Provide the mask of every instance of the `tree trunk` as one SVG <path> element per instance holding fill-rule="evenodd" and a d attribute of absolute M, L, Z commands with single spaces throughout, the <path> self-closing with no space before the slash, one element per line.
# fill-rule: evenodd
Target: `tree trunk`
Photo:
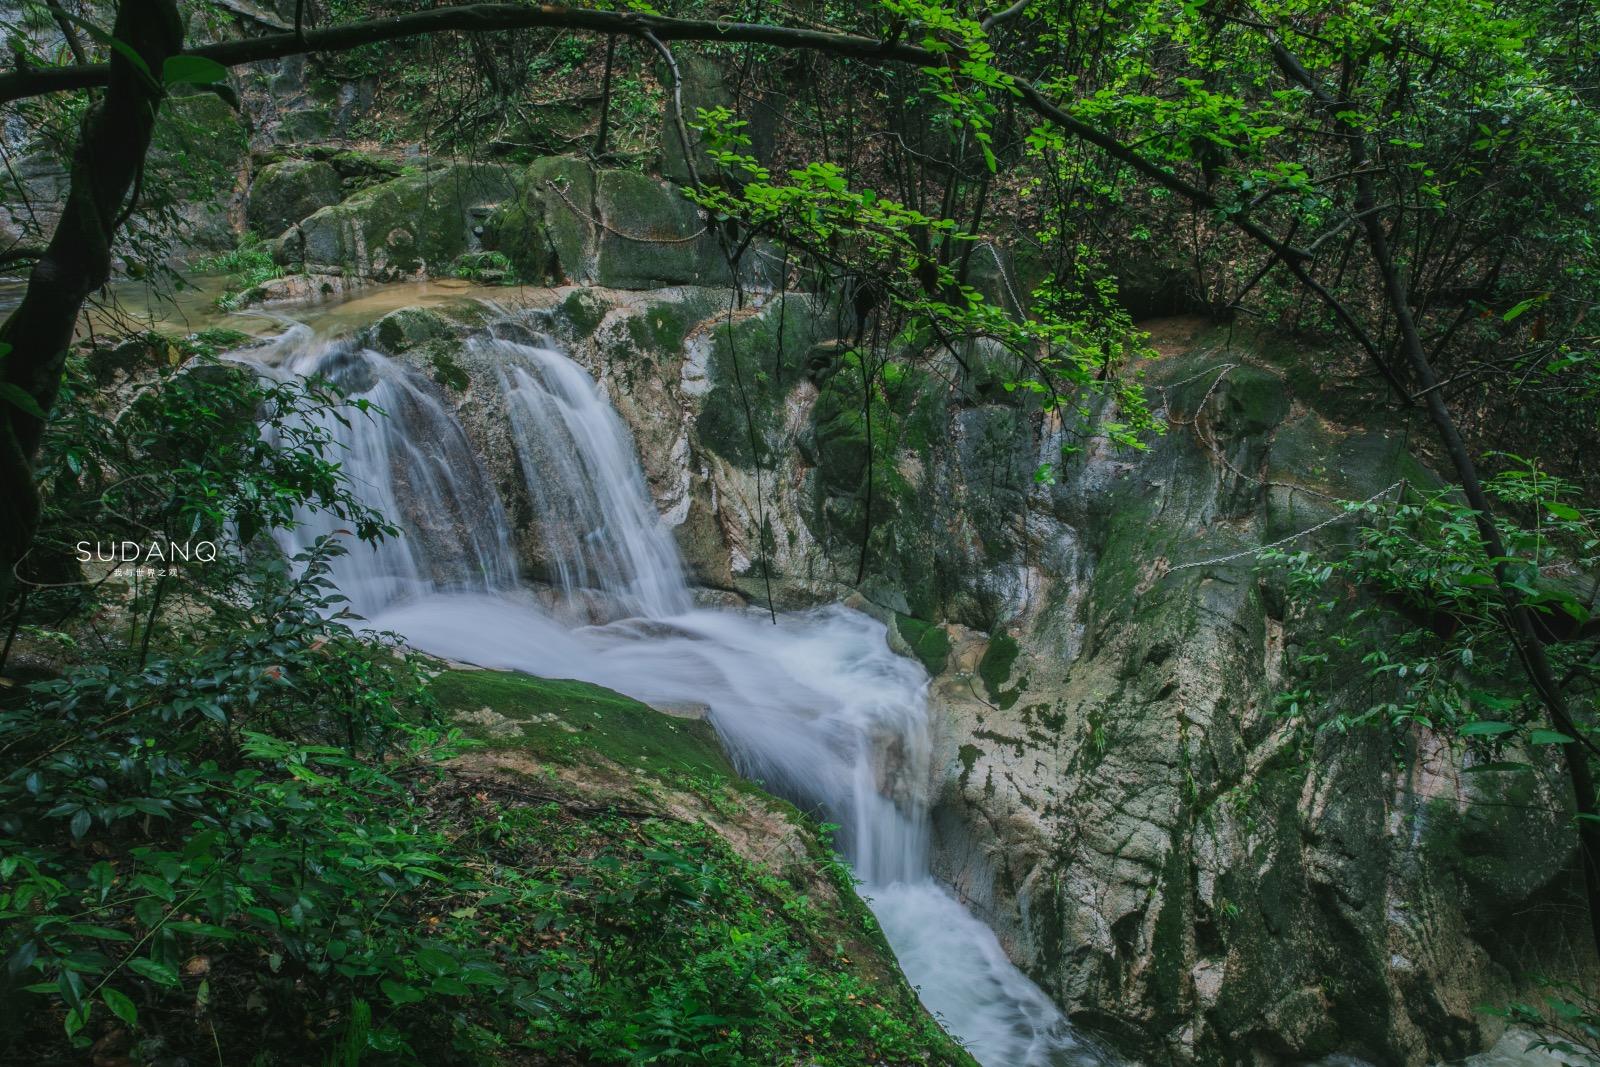
<path fill-rule="evenodd" d="M 0 343 L 10 346 L 0 365 L 5 382 L 22 390 L 48 415 L 58 392 L 67 351 L 85 298 L 109 280 L 113 239 L 127 212 L 129 196 L 142 169 L 163 93 L 160 80 L 165 60 L 181 49 L 183 31 L 174 0 L 121 0 L 112 34 L 141 58 L 144 70 L 119 49 L 111 49 L 109 82 L 104 96 L 87 111 L 72 162 L 69 191 L 61 218 L 48 247 L 32 269 L 24 299 L 0 329 Z M 0 499 L 6 503 L 0 523 L 0 605 L 8 601 L 16 569 L 30 545 L 38 523 L 40 504 L 31 469 L 45 425 L 43 419 L 0 397 Z"/>

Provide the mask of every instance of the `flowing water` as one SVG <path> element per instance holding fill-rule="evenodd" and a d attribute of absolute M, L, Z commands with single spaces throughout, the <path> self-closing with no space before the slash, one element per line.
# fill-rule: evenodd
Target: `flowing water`
<path fill-rule="evenodd" d="M 838 840 L 905 971 L 926 1004 L 986 1067 L 1046 1067 L 1107 1061 L 1072 1031 L 1049 999 L 1007 960 L 994 934 L 930 876 L 926 791 L 930 782 L 926 676 L 918 664 L 890 652 L 882 624 L 840 606 L 770 618 L 753 612 L 696 609 L 674 544 L 653 508 L 627 429 L 586 371 L 554 349 L 481 335 L 471 343 L 498 368 L 500 395 L 550 564 L 553 591 L 520 588 L 506 515 L 462 430 L 425 380 L 399 364 L 348 342 L 318 342 L 307 327 L 294 327 L 268 348 L 247 351 L 276 374 L 324 374 L 389 413 L 331 425 L 358 493 L 405 529 L 406 536 L 373 549 L 358 544 L 334 571 L 342 590 L 376 628 L 397 631 L 422 650 L 478 665 L 595 682 L 652 704 L 702 704 L 742 772 L 841 827 Z M 309 515 L 284 548 L 295 551 L 338 524 Z"/>

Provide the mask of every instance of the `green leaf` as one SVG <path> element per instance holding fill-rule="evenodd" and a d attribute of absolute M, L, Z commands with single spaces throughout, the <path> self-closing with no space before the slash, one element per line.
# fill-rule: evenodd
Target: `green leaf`
<path fill-rule="evenodd" d="M 19 386 L 8 382 L 0 382 L 0 398 L 38 419 L 45 419 L 45 413 L 35 399 Z"/>
<path fill-rule="evenodd" d="M 1495 736 L 1513 731 L 1515 726 L 1509 723 L 1494 721 L 1477 721 L 1461 725 L 1459 732 L 1462 736 L 1474 737 L 1479 736 Z"/>
<path fill-rule="evenodd" d="M 150 958 L 140 957 L 128 961 L 127 965 L 130 970 L 158 984 L 170 987 L 178 987 L 181 983 L 176 969 L 167 964 Z"/>
<path fill-rule="evenodd" d="M 1524 300 L 1515 305 L 1502 316 L 1502 321 L 1508 323 L 1513 321 L 1541 301 L 1544 297 L 1533 297 Z"/>
<path fill-rule="evenodd" d="M 92 1006 L 91 1002 L 85 1001 L 77 1007 L 69 1011 L 64 1021 L 64 1028 L 66 1035 L 70 1038 L 77 1034 L 87 1022 L 89 1017 Z"/>
<path fill-rule="evenodd" d="M 1529 736 L 1529 743 L 1537 745 L 1560 744 L 1573 743 L 1575 739 L 1563 733 L 1546 729 L 1534 729 Z"/>
<path fill-rule="evenodd" d="M 131 1026 L 136 1026 L 138 1014 L 136 1006 L 128 996 L 110 987 L 106 987 L 101 990 L 101 995 L 108 1008 L 119 1018 Z"/>
<path fill-rule="evenodd" d="M 205 85 L 216 84 L 226 80 L 228 69 L 212 60 L 201 56 L 184 54 L 170 57 L 163 63 L 162 82 L 168 86 L 184 84 Z"/>
<path fill-rule="evenodd" d="M 436 948 L 425 948 L 416 953 L 415 960 L 417 964 L 430 973 L 436 976 L 442 976 L 456 973 L 459 969 L 459 964 L 455 957 L 449 953 Z"/>
<path fill-rule="evenodd" d="M 417 1002 L 425 999 L 426 994 L 415 987 L 397 982 L 391 979 L 385 979 L 379 984 L 382 990 L 395 1005 L 403 1005 Z"/>

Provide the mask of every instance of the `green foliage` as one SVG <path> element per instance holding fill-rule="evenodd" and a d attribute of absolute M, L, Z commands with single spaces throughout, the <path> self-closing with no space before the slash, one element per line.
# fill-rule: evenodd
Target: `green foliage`
<path fill-rule="evenodd" d="M 1504 1018 L 1511 1024 L 1524 1026 L 1537 1034 L 1529 1048 L 1550 1052 L 1562 1062 L 1593 1067 L 1600 1064 L 1600 1000 L 1576 985 L 1546 978 L 1539 981 L 1546 995 L 1542 1007 L 1519 1001 L 1503 1008 L 1489 1009 L 1487 1013 Z"/>
<path fill-rule="evenodd" d="M 23 638 L 66 659 L 33 684 L 0 692 L 0 1009 L 11 1020 L 6 1049 L 67 1060 L 110 1047 L 138 1062 L 174 1057 L 265 1063 L 488 1063 L 529 1056 L 600 1063 L 811 1064 L 960 1061 L 959 1053 L 902 989 L 884 990 L 848 958 L 840 936 L 874 938 L 844 865 L 823 846 L 811 871 L 792 882 L 740 856 L 711 828 L 639 810 L 631 800 L 552 799 L 505 782 L 474 781 L 450 767 L 473 743 L 442 716 L 492 706 L 520 726 L 519 749 L 549 764 L 643 772 L 702 799 L 726 818 L 746 817 L 741 804 L 776 804 L 729 784 L 731 770 L 705 723 L 675 719 L 593 686 L 485 672 L 442 672 L 380 635 L 352 633 L 328 569 L 346 547 L 329 537 L 285 562 L 267 540 L 312 509 L 332 511 L 363 541 L 397 533 L 351 497 L 323 427 L 339 419 L 379 415 L 317 383 L 277 383 L 207 358 L 239 337 L 215 334 L 133 338 L 124 353 L 147 380 L 116 419 L 97 408 L 96 373 L 128 368 L 76 357 L 40 460 L 48 495 L 42 556 L 67 557 L 77 532 L 216 540 L 215 560 L 141 576 L 87 562 L 70 595 L 33 593 Z"/>
<path fill-rule="evenodd" d="M 1454 487 L 1417 493 L 1395 507 L 1371 502 L 1351 509 L 1368 519 L 1353 550 L 1335 558 L 1273 550 L 1264 558 L 1286 568 L 1291 598 L 1341 621 L 1326 639 L 1303 654 L 1301 664 L 1320 685 L 1339 679 L 1355 660 L 1380 698 L 1363 707 L 1344 707 L 1318 726 L 1338 730 L 1380 725 L 1402 736 L 1414 724 L 1471 738 L 1493 758 L 1519 742 L 1534 746 L 1570 744 L 1575 740 L 1540 727 L 1541 704 L 1520 669 L 1503 621 L 1504 603 L 1497 582 L 1497 570 L 1538 616 L 1557 672 L 1582 671 L 1590 652 L 1583 634 L 1592 612 L 1568 575 L 1591 573 L 1600 561 L 1599 510 L 1575 505 L 1576 487 L 1514 457 L 1504 457 L 1512 465 L 1485 484 L 1486 492 L 1506 509 L 1495 521 L 1510 555 L 1492 559 L 1484 549 L 1475 514 L 1461 503 Z M 1318 702 L 1313 689 L 1293 693 L 1283 706 L 1292 715 L 1309 716 Z M 1356 607 L 1340 607 L 1357 593 Z"/>
<path fill-rule="evenodd" d="M 455 277 L 476 282 L 490 282 L 505 285 L 516 285 L 519 280 L 514 265 L 505 255 L 497 251 L 465 253 L 457 259 L 451 272 Z"/>
<path fill-rule="evenodd" d="M 1092 415 L 1094 398 L 1108 396 L 1120 402 L 1123 421 L 1105 420 L 1099 430 L 1121 445 L 1138 446 L 1141 434 L 1155 430 L 1138 384 L 1112 373 L 1126 359 L 1133 334 L 1125 315 L 1086 312 L 1065 299 L 1042 299 L 1027 317 L 1015 317 L 985 299 L 975 287 L 960 280 L 959 262 L 977 238 L 949 218 L 930 215 L 866 188 L 854 188 L 842 167 L 826 161 L 789 170 L 785 182 L 775 182 L 769 170 L 745 151 L 751 141 L 728 108 L 700 109 L 696 126 L 706 135 L 709 155 L 724 175 L 724 184 L 689 191 L 689 196 L 720 220 L 737 219 L 752 229 L 781 236 L 798 260 L 813 260 L 819 273 L 868 278 L 894 316 L 890 336 L 924 351 L 982 338 L 1013 353 L 1029 371 L 1006 386 L 1036 394 L 1046 411 L 1065 403 L 1085 417 Z"/>
<path fill-rule="evenodd" d="M 283 276 L 284 270 L 274 262 L 270 254 L 257 236 L 247 236 L 235 249 L 195 261 L 192 271 L 226 275 L 226 291 L 216 299 L 217 308 L 226 311 L 239 310 L 256 297 L 260 286 L 266 282 Z"/>

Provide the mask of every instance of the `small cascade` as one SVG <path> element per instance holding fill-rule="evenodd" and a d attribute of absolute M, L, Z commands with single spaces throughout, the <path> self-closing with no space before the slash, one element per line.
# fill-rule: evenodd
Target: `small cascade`
<path fill-rule="evenodd" d="M 493 362 L 560 605 L 553 612 L 533 590 L 513 588 L 508 580 L 511 534 L 462 433 L 422 381 L 374 353 L 348 347 L 320 347 L 298 334 L 280 340 L 278 366 L 291 373 L 324 373 L 388 411 L 389 419 L 353 419 L 345 443 L 359 493 L 405 527 L 407 549 L 385 547 L 335 575 L 360 590 L 360 604 L 380 606 L 371 622 L 434 654 L 490 667 L 593 682 L 656 705 L 703 705 L 741 772 L 840 827 L 838 845 L 865 883 L 863 892 L 922 999 L 987 1067 L 1055 1067 L 1108 1062 L 1072 1031 L 1048 997 L 1009 962 L 994 934 L 929 875 L 927 678 L 919 664 L 890 652 L 883 624 L 840 606 L 769 618 L 755 612 L 695 609 L 677 549 L 654 510 L 627 429 L 586 371 L 553 348 L 488 336 L 473 339 L 475 362 Z M 440 529 L 460 532 L 455 570 L 434 558 Z M 479 572 L 478 583 L 444 580 L 442 576 Z M 285 548 L 299 547 L 317 532 L 306 527 Z"/>
<path fill-rule="evenodd" d="M 329 457 L 342 465 L 358 498 L 404 530 L 405 536 L 370 545 L 342 533 L 350 551 L 332 563 L 332 577 L 355 611 L 366 616 L 404 598 L 446 591 L 487 591 L 513 588 L 518 574 L 509 523 L 498 497 L 461 428 L 420 374 L 347 338 L 320 340 L 304 325 L 294 324 L 270 346 L 245 353 L 272 375 L 326 379 L 353 399 L 366 400 L 376 412 L 345 411 L 318 416 L 318 424 L 334 443 L 337 451 Z M 280 548 L 290 557 L 308 548 L 317 537 L 338 529 L 326 514 L 303 509 L 296 514 L 297 528 L 279 535 Z"/>
<path fill-rule="evenodd" d="M 580 367 L 552 348 L 481 336 L 468 342 L 496 367 L 517 454 L 558 590 L 567 605 L 585 604 L 602 618 L 630 616 L 661 617 L 689 609 L 689 592 L 677 551 L 651 504 L 628 430 L 593 379 Z"/>

